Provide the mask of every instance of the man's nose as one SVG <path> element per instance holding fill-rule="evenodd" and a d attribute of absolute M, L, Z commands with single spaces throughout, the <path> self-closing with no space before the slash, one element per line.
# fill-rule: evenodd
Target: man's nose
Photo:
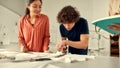
<path fill-rule="evenodd" d="M 66 28 L 69 28 L 69 25 L 66 25 Z"/>

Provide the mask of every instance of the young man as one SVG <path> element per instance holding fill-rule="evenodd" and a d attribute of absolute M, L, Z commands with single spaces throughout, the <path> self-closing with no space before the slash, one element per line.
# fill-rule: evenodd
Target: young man
<path fill-rule="evenodd" d="M 57 19 L 60 24 L 61 24 L 60 27 L 60 31 L 62 39 L 62 41 L 55 46 L 57 46 L 57 50 L 60 51 L 64 52 L 66 48 L 67 45 L 68 47 L 68 49 L 69 53 L 74 54 L 78 54 L 87 55 L 88 50 L 88 46 L 89 32 L 87 20 L 79 16 L 81 15 L 79 13 L 74 7 L 70 6 L 65 6 L 58 14 Z"/>

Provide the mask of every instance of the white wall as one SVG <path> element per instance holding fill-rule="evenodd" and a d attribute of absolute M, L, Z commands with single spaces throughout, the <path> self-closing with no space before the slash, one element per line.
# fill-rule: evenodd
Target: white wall
<path fill-rule="evenodd" d="M 90 48 L 98 48 L 98 46 L 96 47 L 97 44 L 101 45 L 100 46 L 100 48 L 105 48 L 108 52 L 110 50 L 110 46 L 109 33 L 105 31 L 101 30 L 100 31 L 101 37 L 100 35 L 100 40 L 97 39 L 99 39 L 98 35 L 99 37 L 98 33 L 97 35 L 93 33 L 96 33 L 94 32 L 95 28 L 94 24 L 93 26 L 92 23 L 90 23 L 90 27 L 89 25 L 91 31 L 90 34 Z M 91 15 L 92 21 L 97 19 L 109 16 L 108 14 L 109 10 L 109 0 L 92 0 L 92 17 Z"/>
<path fill-rule="evenodd" d="M 17 25 L 16 25 L 18 21 L 19 15 L 17 15 L 9 10 L 0 5 L 0 41 L 2 41 L 4 45 L 5 44 L 9 44 L 11 42 L 17 42 Z"/>

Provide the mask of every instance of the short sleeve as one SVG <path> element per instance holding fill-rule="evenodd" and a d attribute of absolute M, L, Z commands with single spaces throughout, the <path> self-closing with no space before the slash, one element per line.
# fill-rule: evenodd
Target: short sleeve
<path fill-rule="evenodd" d="M 89 34 L 89 29 L 87 20 L 83 18 L 81 18 L 80 21 L 79 25 L 80 23 L 80 30 L 81 34 Z"/>

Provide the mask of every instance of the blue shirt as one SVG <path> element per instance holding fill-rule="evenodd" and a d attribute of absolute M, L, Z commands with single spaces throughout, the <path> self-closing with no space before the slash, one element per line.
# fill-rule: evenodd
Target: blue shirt
<path fill-rule="evenodd" d="M 89 34 L 88 24 L 86 19 L 82 18 L 80 18 L 78 22 L 76 22 L 72 29 L 68 31 L 64 26 L 62 23 L 60 26 L 60 32 L 62 37 L 68 38 L 68 40 L 75 41 L 80 41 L 80 35 L 83 34 Z M 69 52 L 72 54 L 78 54 L 87 55 L 88 49 L 89 48 L 85 49 L 77 49 L 70 46 L 69 47 Z"/>

